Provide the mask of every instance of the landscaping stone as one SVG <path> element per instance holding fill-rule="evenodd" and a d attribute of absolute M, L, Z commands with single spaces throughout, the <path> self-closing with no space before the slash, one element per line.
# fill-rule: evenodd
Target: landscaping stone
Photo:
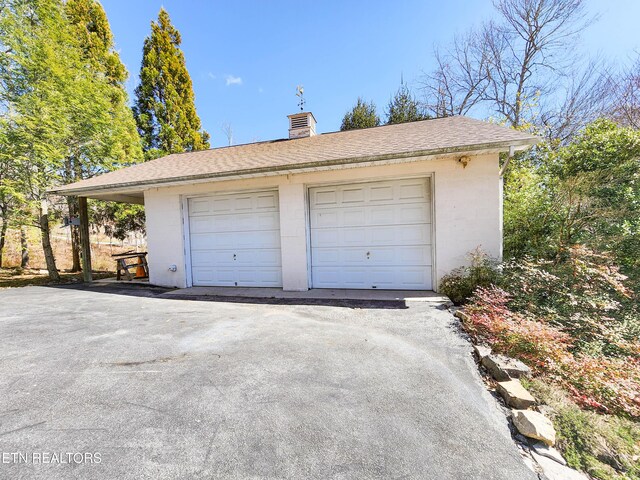
<path fill-rule="evenodd" d="M 460 310 L 456 310 L 453 315 L 462 321 L 465 321 L 469 319 L 469 317 L 464 311 Z"/>
<path fill-rule="evenodd" d="M 545 477 L 549 480 L 589 480 L 589 477 L 582 473 L 561 464 L 545 456 L 540 455 L 535 452 L 532 452 L 532 456 L 541 468 Z"/>
<path fill-rule="evenodd" d="M 541 413 L 546 416 L 548 417 L 552 417 L 555 412 L 555 410 L 551 407 L 548 405 L 543 405 L 538 405 L 536 409 Z"/>
<path fill-rule="evenodd" d="M 537 454 L 551 459 L 562 465 L 566 465 L 566 460 L 562 456 L 558 450 L 554 448 L 549 446 L 542 442 L 535 442 L 531 447 Z"/>
<path fill-rule="evenodd" d="M 454 306 L 454 303 L 450 301 L 447 301 L 437 306 L 436 308 L 440 310 L 447 310 Z"/>
<path fill-rule="evenodd" d="M 514 379 L 502 382 L 498 382 L 497 387 L 498 393 L 504 398 L 506 403 L 510 406 L 519 409 L 526 409 L 536 404 L 535 398 L 523 387 L 519 380 Z"/>
<path fill-rule="evenodd" d="M 480 361 L 485 357 L 491 354 L 491 348 L 487 346 L 483 345 L 474 345 L 473 347 L 475 352 L 477 356 Z"/>
<path fill-rule="evenodd" d="M 552 423 L 548 418 L 538 412 L 527 410 L 513 410 L 512 413 L 513 422 L 520 433 L 527 437 L 539 440 L 550 446 L 554 445 L 556 433 Z"/>
<path fill-rule="evenodd" d="M 530 376 L 531 372 L 530 368 L 520 361 L 506 356 L 495 354 L 490 354 L 482 359 L 482 364 L 489 372 L 496 381 L 506 381 L 515 378 L 526 377 Z"/>

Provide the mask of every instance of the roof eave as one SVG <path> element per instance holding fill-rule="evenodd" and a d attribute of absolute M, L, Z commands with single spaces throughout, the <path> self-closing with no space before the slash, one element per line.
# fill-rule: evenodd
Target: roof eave
<path fill-rule="evenodd" d="M 65 188 L 63 187 L 50 189 L 46 192 L 51 195 L 82 196 L 137 187 L 141 189 L 157 187 L 167 183 L 186 182 L 193 180 L 213 179 L 229 177 L 257 175 L 282 171 L 291 172 L 310 168 L 349 165 L 415 157 L 439 156 L 449 154 L 473 152 L 481 150 L 506 152 L 511 148 L 518 150 L 524 150 L 540 142 L 540 138 L 534 136 L 524 139 L 442 148 L 372 156 L 343 158 L 329 161 L 320 161 L 275 166 L 215 173 L 211 173 L 165 178 L 148 181 L 139 181 L 75 188 Z"/>

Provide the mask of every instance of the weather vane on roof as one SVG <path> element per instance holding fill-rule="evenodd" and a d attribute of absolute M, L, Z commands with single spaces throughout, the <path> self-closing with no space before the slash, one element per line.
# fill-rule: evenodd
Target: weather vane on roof
<path fill-rule="evenodd" d="M 305 110 L 304 109 L 305 101 L 303 94 L 304 96 L 304 89 L 302 85 L 298 85 L 296 88 L 296 96 L 300 98 L 299 99 L 298 106 L 299 106 L 301 111 Z"/>

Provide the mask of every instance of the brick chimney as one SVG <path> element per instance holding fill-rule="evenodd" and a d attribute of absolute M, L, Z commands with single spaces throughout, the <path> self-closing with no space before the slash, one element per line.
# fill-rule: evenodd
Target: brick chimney
<path fill-rule="evenodd" d="M 316 135 L 316 122 L 315 118 L 311 112 L 300 112 L 292 115 L 288 115 L 289 121 L 289 139 L 308 137 Z"/>

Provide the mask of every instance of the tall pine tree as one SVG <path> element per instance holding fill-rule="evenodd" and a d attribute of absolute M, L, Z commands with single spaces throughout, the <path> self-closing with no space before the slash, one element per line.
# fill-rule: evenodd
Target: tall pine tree
<path fill-rule="evenodd" d="M 150 35 L 145 39 L 140 74 L 140 84 L 136 89 L 136 100 L 134 111 L 147 159 L 170 153 L 199 150 L 209 148 L 209 134 L 202 129 L 200 119 L 196 112 L 192 82 L 186 67 L 184 55 L 180 48 L 181 38 L 179 31 L 172 25 L 167 11 L 162 8 L 159 13 L 157 22 L 152 22 Z"/>
<path fill-rule="evenodd" d="M 20 195 L 19 205 L 13 213 L 13 218 L 21 217 L 20 224 L 33 224 L 39 227 L 42 235 L 42 245 L 50 278 L 58 281 L 59 276 L 49 238 L 49 215 L 46 206 L 48 188 L 71 179 L 83 178 L 115 168 L 142 156 L 134 120 L 123 90 L 99 68 L 88 53 L 87 45 L 82 44 L 78 29 L 69 20 L 64 3 L 58 0 L 7 0 L 0 11 L 0 47 L 11 54 L 0 58 L 0 101 L 5 108 L 5 114 L 0 125 L 5 142 L 0 143 L 0 168 L 9 158 L 11 167 L 11 195 Z M 5 176 L 0 174 L 1 190 L 7 194 Z"/>
<path fill-rule="evenodd" d="M 127 78 L 127 72 L 116 51 L 112 34 L 106 14 L 99 2 L 95 0 L 66 0 L 64 8 L 71 33 L 78 42 L 81 58 L 88 72 L 104 83 L 102 91 L 110 105 L 109 112 L 114 118 L 110 129 L 99 132 L 93 139 L 95 145 L 101 144 L 104 148 L 92 149 L 71 148 L 65 160 L 63 182 L 68 183 L 80 180 L 142 159 L 139 137 L 137 133 L 135 121 L 128 105 L 128 98 L 124 84 Z M 72 227 L 72 271 L 80 271 L 79 238 L 79 227 Z M 77 197 L 66 197 L 70 216 L 78 216 Z M 105 205 L 99 204 L 97 208 L 104 209 Z"/>
<path fill-rule="evenodd" d="M 425 115 L 417 101 L 405 83 L 403 81 L 398 90 L 390 101 L 388 106 L 387 115 L 387 124 L 394 124 L 410 122 L 422 120 L 429 118 L 428 115 Z"/>

